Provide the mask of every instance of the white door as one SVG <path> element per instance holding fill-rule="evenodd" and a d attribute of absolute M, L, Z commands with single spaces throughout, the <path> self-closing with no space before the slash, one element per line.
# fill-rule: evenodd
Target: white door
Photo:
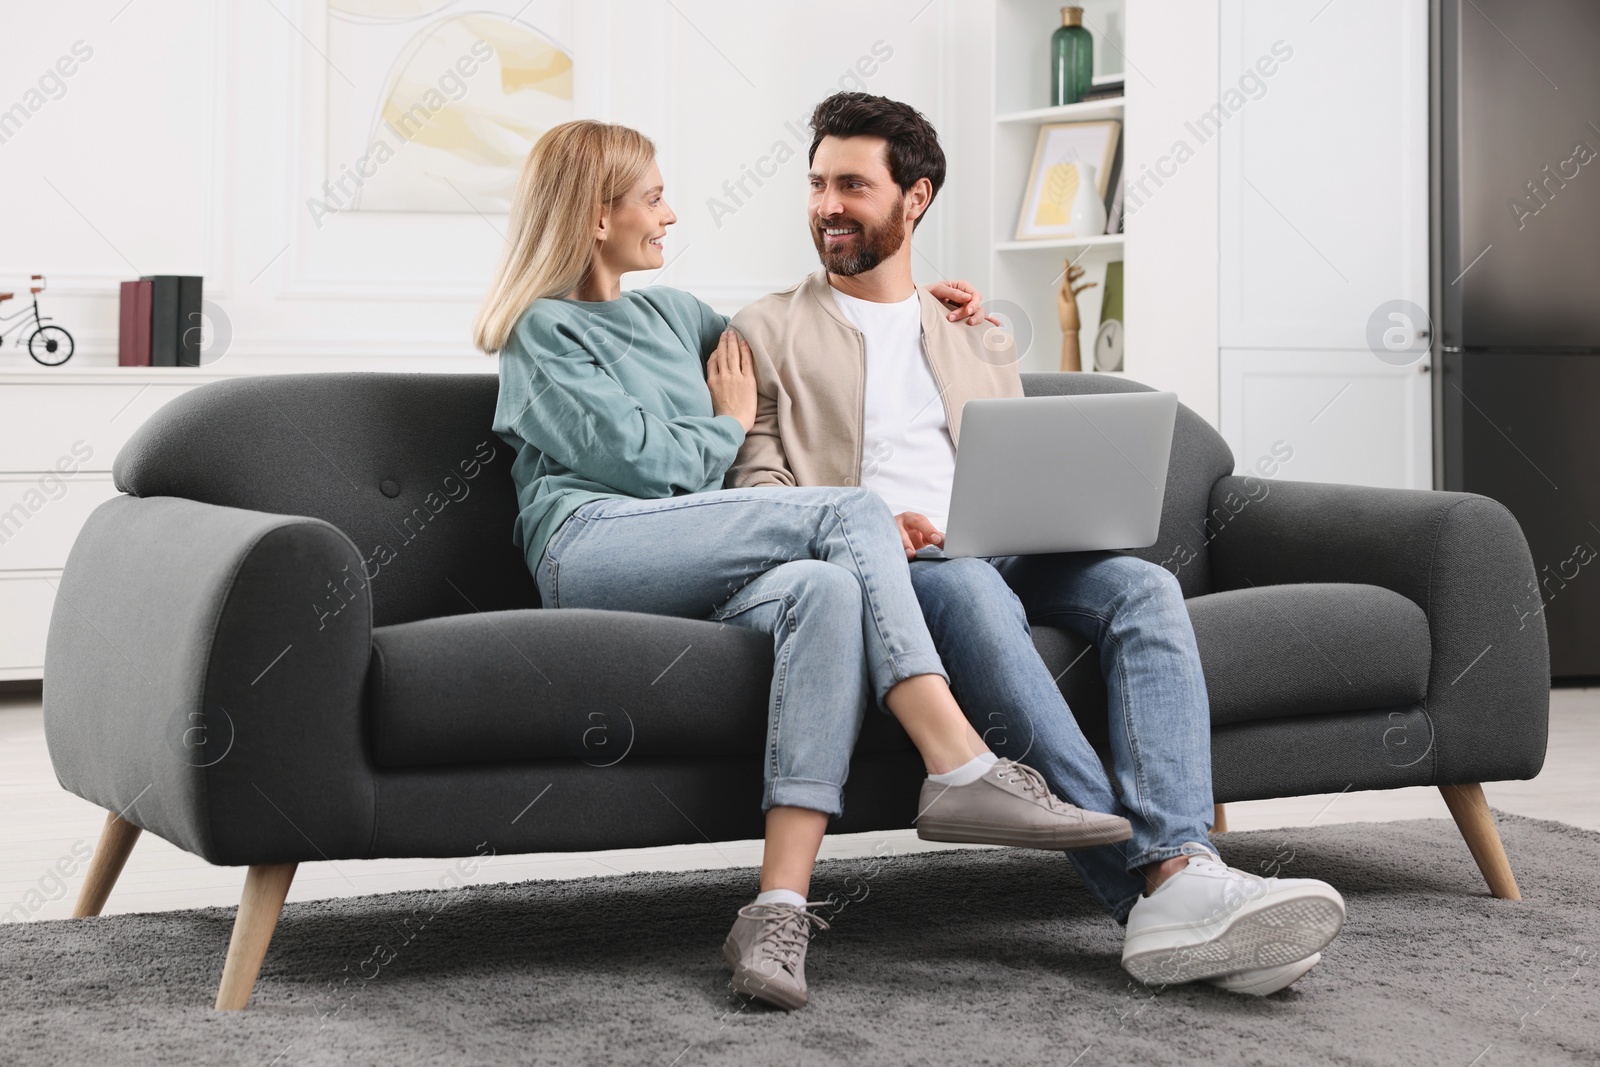
<path fill-rule="evenodd" d="M 1218 107 L 1196 120 L 1196 135 L 1215 135 L 1220 149 L 1219 300 L 1221 428 L 1244 471 L 1264 442 L 1265 427 L 1300 420 L 1300 410 L 1325 392 L 1340 399 L 1312 424 L 1308 414 L 1295 429 L 1309 444 L 1282 474 L 1295 479 L 1431 488 L 1431 425 L 1428 299 L 1428 3 L 1416 0 L 1222 0 Z"/>
<path fill-rule="evenodd" d="M 1235 455 L 1237 473 L 1284 479 L 1418 489 L 1431 489 L 1431 375 L 1426 361 L 1399 367 L 1374 359 L 1369 352 L 1319 352 L 1268 350 L 1224 350 L 1221 355 L 1222 429 Z"/>
<path fill-rule="evenodd" d="M 1366 349 L 1368 321 L 1378 307 L 1397 299 L 1428 307 L 1428 35 L 1425 0 L 1227 0 L 1222 4 L 1218 106 L 1231 114 L 1195 120 L 1202 133 L 1220 124 L 1221 254 L 1220 342 L 1223 348 Z"/>

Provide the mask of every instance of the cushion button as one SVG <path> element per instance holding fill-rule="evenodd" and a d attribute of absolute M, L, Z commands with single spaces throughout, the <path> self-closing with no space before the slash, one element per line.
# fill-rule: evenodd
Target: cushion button
<path fill-rule="evenodd" d="M 381 492 L 387 497 L 393 498 L 398 496 L 400 492 L 400 487 L 394 480 L 383 480 L 380 485 Z"/>

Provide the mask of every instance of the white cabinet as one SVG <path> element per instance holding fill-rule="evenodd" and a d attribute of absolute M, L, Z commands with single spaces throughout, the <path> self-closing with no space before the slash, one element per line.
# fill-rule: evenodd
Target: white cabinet
<path fill-rule="evenodd" d="M 69 464 L 61 470 L 37 474 L 0 473 L 0 572 L 53 570 L 62 567 L 79 530 L 95 508 L 118 493 L 109 474 L 79 469 L 74 472 Z"/>
<path fill-rule="evenodd" d="M 0 372 L 0 680 L 41 679 L 47 631 L 59 581 L 70 549 L 91 511 L 118 493 L 110 476 L 116 453 L 144 420 L 172 399 L 202 383 L 224 376 L 207 370 L 134 368 L 62 368 L 51 371 Z"/>
<path fill-rule="evenodd" d="M 376 370 L 482 374 L 485 365 L 477 359 L 440 358 L 402 361 L 390 359 L 230 360 L 219 367 L 173 368 L 64 367 L 48 370 L 0 370 L 0 681 L 42 679 L 47 631 L 61 575 L 71 547 L 91 511 L 117 494 L 111 475 L 116 454 L 144 421 L 178 396 L 208 382 L 245 375 Z"/>
<path fill-rule="evenodd" d="M 68 376 L 58 371 L 53 381 L 45 374 L 0 374 L 0 470 L 11 472 L 46 472 L 57 468 L 61 461 L 84 470 L 110 471 L 117 451 L 150 414 L 196 384 L 140 381 L 132 373 L 107 371 Z"/>
<path fill-rule="evenodd" d="M 1362 484 L 1396 488 L 1431 489 L 1430 448 L 1431 376 L 1424 363 L 1404 367 L 1382 363 L 1369 353 L 1265 350 L 1223 350 L 1221 362 L 1222 429 L 1242 474 L 1270 470 L 1273 476 L 1292 480 Z M 1265 468 L 1256 465 L 1265 457 L 1270 461 Z"/>
<path fill-rule="evenodd" d="M 1281 476 L 1299 480 L 1431 488 L 1430 356 L 1421 350 L 1414 363 L 1376 355 L 1385 331 L 1408 323 L 1426 350 L 1428 323 L 1428 3 L 1423 0 L 1221 0 L 1218 100 L 1225 112 L 1216 131 L 1220 160 L 1218 333 L 1220 345 L 1221 428 L 1242 470 L 1277 439 L 1301 443 Z"/>
<path fill-rule="evenodd" d="M 58 569 L 47 576 L 38 577 L 0 572 L 0 680 L 42 679 L 47 630 L 59 575 Z"/>

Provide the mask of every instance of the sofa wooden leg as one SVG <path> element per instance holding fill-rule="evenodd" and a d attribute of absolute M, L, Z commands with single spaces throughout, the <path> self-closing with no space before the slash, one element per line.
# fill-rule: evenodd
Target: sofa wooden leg
<path fill-rule="evenodd" d="M 1507 858 L 1495 823 L 1479 784 L 1439 786 L 1441 793 L 1467 845 L 1495 898 L 1521 900 L 1520 892 Z"/>
<path fill-rule="evenodd" d="M 216 1010 L 243 1010 L 247 1005 L 297 867 L 296 863 L 252 865 L 249 869 L 233 930 L 215 1005 Z"/>
<path fill-rule="evenodd" d="M 1214 816 L 1212 833 L 1225 833 L 1228 829 L 1225 804 L 1214 804 Z"/>
<path fill-rule="evenodd" d="M 122 819 L 114 812 L 109 811 L 72 914 L 74 918 L 96 916 L 100 914 L 141 832 L 140 828 Z"/>

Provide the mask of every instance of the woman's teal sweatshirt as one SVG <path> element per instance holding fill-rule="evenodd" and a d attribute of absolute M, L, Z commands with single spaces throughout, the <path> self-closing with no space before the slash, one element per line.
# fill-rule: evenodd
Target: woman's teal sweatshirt
<path fill-rule="evenodd" d="M 625 292 L 618 300 L 594 302 L 544 298 L 533 303 L 519 319 L 499 356 L 499 392 L 492 430 L 517 453 L 512 468 L 519 510 L 512 537 L 534 571 L 552 534 L 581 504 L 610 495 L 653 499 L 719 488 L 745 436 L 741 424 L 733 416 L 714 416 L 703 368 L 729 321 L 690 294 L 663 286 Z"/>

